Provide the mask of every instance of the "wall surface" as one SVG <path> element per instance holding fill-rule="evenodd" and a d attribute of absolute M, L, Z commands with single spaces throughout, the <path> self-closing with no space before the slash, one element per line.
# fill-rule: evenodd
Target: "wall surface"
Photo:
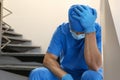
<path fill-rule="evenodd" d="M 64 22 L 67 22 L 68 20 L 67 15 L 69 7 L 73 4 L 86 4 L 96 8 L 98 12 L 98 16 L 99 14 L 99 12 L 100 0 L 95 0 L 93 3 L 93 0 L 51 0 L 53 1 L 49 0 L 5 0 L 4 2 L 4 6 L 11 10 L 13 13 L 12 15 L 4 19 L 4 21 L 5 21 L 11 25 L 16 31 L 17 32 L 23 34 L 25 39 L 26 38 L 32 40 L 34 45 L 37 45 L 42 47 L 43 52 L 45 52 L 50 41 L 52 35 L 57 26 Z M 99 20 L 99 15 L 98 17 L 98 22 Z M 5 14 L 6 14 L 5 10 L 4 13 Z"/>
<path fill-rule="evenodd" d="M 101 11 L 101 23 L 103 27 L 103 52 L 104 56 L 103 54 L 104 60 L 104 80 L 119 80 L 120 74 L 119 75 L 120 69 L 119 70 L 120 66 L 120 62 L 119 64 L 120 56 L 120 48 L 117 35 L 116 28 L 117 27 L 119 26 L 114 25 L 114 17 L 111 16 L 114 16 L 110 13 L 112 13 L 110 8 L 111 4 L 110 6 L 107 0 L 102 0 Z M 117 24 L 119 24 L 118 22 Z M 119 16 L 118 17 L 119 19 Z"/>
<path fill-rule="evenodd" d="M 119 3 L 120 1 L 118 0 L 108 0 L 110 7 L 111 12 L 113 19 L 113 20 L 117 34 L 118 40 L 120 45 L 120 8 L 118 7 L 120 4 Z"/>

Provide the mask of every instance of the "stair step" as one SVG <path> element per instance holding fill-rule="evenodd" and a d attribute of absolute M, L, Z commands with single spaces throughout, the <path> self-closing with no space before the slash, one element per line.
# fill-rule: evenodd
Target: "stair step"
<path fill-rule="evenodd" d="M 3 63 L 10 63 L 21 62 L 20 60 L 14 57 L 10 56 L 0 56 L 0 64 Z"/>
<path fill-rule="evenodd" d="M 2 51 L 1 56 L 5 56 L 6 57 L 7 56 L 14 57 L 18 60 L 15 61 L 19 60 L 25 62 L 36 62 L 43 63 L 43 61 L 45 54 L 35 53 L 30 52 L 28 53 L 4 53 L 6 52 L 3 53 Z M 1 59 L 0 58 L 0 60 L 1 60 Z M 6 62 L 7 62 L 7 61 L 6 60 Z"/>
<path fill-rule="evenodd" d="M 5 43 L 9 41 L 4 38 L 2 38 L 2 43 Z"/>
<path fill-rule="evenodd" d="M 4 52 L 2 52 L 1 55 L 4 56 L 25 56 L 23 57 L 27 56 L 31 56 L 34 57 L 35 56 L 40 57 L 44 57 L 45 54 L 42 54 L 38 52 L 29 52 L 17 53 Z"/>
<path fill-rule="evenodd" d="M 40 47 L 39 46 L 35 46 L 25 45 L 17 45 L 13 44 L 9 44 L 5 46 L 2 50 L 4 52 L 24 52 L 35 49 L 39 49 L 40 51 Z M 2 45 L 3 45 L 3 44 L 2 43 Z"/>
<path fill-rule="evenodd" d="M 0 70 L 0 80 L 9 80 L 7 79 L 12 80 L 28 80 L 28 77 L 26 76 L 19 75 L 14 73 L 2 70 Z"/>
<path fill-rule="evenodd" d="M 31 40 L 23 39 L 13 37 L 9 37 L 5 36 L 11 41 L 10 44 L 18 44 L 27 43 L 31 43 Z M 2 42 L 3 43 L 7 42 L 6 41 L 3 37 Z"/>
<path fill-rule="evenodd" d="M 22 35 L 14 32 L 8 31 L 6 31 L 2 34 L 5 36 L 11 36 L 22 37 Z"/>
<path fill-rule="evenodd" d="M 2 30 L 5 30 L 12 31 L 13 33 L 14 29 L 6 27 L 7 26 L 2 26 Z"/>
<path fill-rule="evenodd" d="M 7 64 L 0 64 L 0 69 L 13 70 L 31 70 L 35 68 L 42 67 L 43 67 L 43 64 L 39 63 L 33 63 L 29 62 L 31 63 L 27 62 L 22 62 L 24 63 L 19 63 L 9 64 L 11 63 Z"/>
<path fill-rule="evenodd" d="M 0 69 L 15 69 L 13 70 L 17 69 L 21 70 L 19 69 L 28 70 L 41 66 L 44 66 L 40 63 L 36 62 L 24 62 L 14 57 L 4 56 L 0 56 Z"/>
<path fill-rule="evenodd" d="M 22 37 L 10 36 L 3 35 L 3 36 L 8 37 L 19 39 L 24 39 Z"/>
<path fill-rule="evenodd" d="M 4 22 L 2 22 L 2 28 L 3 30 L 14 31 L 14 29 L 12 29 L 10 25 Z"/>

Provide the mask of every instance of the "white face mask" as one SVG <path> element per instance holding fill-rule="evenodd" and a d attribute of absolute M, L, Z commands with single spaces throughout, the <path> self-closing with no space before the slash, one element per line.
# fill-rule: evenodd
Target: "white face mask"
<path fill-rule="evenodd" d="M 71 30 L 70 31 L 74 39 L 79 40 L 83 39 L 84 37 L 85 39 L 85 34 L 81 34 L 77 35 L 76 33 Z"/>

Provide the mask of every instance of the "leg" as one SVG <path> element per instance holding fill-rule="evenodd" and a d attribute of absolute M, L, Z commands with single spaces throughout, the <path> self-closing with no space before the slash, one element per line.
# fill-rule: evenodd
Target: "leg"
<path fill-rule="evenodd" d="M 95 71 L 91 70 L 87 70 L 89 71 L 86 71 L 82 74 L 81 79 L 82 80 L 103 80 L 103 76 L 99 73 Z"/>
<path fill-rule="evenodd" d="M 42 67 L 44 68 L 37 68 L 31 71 L 29 78 L 29 80 L 59 80 L 55 75 L 46 68 Z"/>

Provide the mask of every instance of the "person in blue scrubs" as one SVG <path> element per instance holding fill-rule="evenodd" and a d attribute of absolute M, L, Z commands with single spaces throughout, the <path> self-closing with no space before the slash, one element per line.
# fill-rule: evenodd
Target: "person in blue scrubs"
<path fill-rule="evenodd" d="M 96 24 L 97 13 L 95 9 L 85 5 L 81 5 L 77 4 L 71 6 L 68 12 L 69 21 L 68 23 L 64 23 L 59 26 L 54 33 L 49 46 L 45 55 L 45 57 L 43 63 L 45 67 L 39 68 L 37 68 L 31 71 L 29 78 L 29 80 L 103 80 L 102 58 L 101 52 L 101 27 L 97 22 Z M 58 58 L 60 59 L 60 63 L 57 62 Z"/>

